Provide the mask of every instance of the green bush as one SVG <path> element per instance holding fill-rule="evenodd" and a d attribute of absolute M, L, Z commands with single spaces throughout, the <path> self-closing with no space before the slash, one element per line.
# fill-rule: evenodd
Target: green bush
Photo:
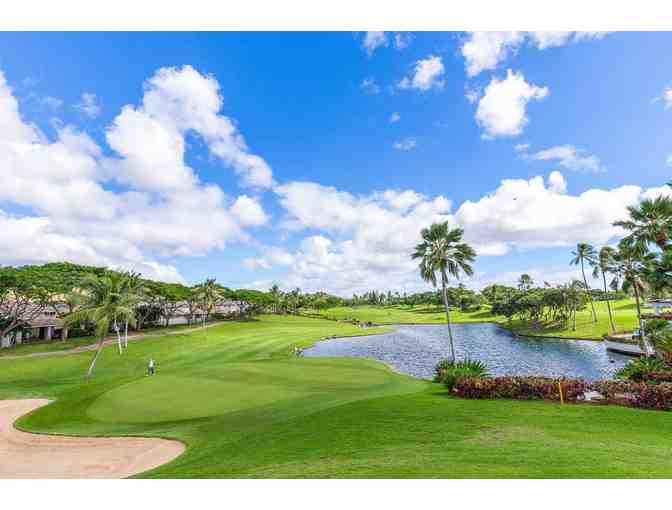
<path fill-rule="evenodd" d="M 450 391 L 454 388 L 456 380 L 460 378 L 485 377 L 489 376 L 487 368 L 484 364 L 476 360 L 466 359 L 452 363 L 447 360 L 440 361 L 435 369 L 435 382 L 442 382 Z"/>
<path fill-rule="evenodd" d="M 631 361 L 616 372 L 616 377 L 619 379 L 628 380 L 638 382 L 645 380 L 649 374 L 657 372 L 662 372 L 667 369 L 667 365 L 661 359 L 654 357 L 641 357 Z"/>

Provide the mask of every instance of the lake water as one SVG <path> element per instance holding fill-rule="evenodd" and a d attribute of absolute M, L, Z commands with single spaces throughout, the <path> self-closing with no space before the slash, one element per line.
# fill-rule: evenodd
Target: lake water
<path fill-rule="evenodd" d="M 493 324 L 454 324 L 453 331 L 457 359 L 469 358 L 479 360 L 487 366 L 492 375 L 537 375 L 579 377 L 589 380 L 612 378 L 615 372 L 631 359 L 627 356 L 608 352 L 602 342 L 574 340 L 538 339 L 516 337 L 508 331 Z M 387 334 L 325 340 L 304 351 L 305 357 L 363 357 L 383 361 L 401 372 L 420 378 L 432 378 L 434 366 L 439 359 L 448 357 L 449 345 L 446 325 L 395 325 L 395 331 Z"/>

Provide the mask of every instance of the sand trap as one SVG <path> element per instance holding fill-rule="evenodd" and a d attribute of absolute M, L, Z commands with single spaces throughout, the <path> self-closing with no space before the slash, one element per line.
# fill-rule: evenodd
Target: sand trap
<path fill-rule="evenodd" d="M 13 423 L 21 416 L 50 402 L 45 399 L 23 399 L 21 400 L 0 400 L 0 479 L 5 478 L 124 478 L 159 466 L 172 460 L 184 452 L 186 446 L 178 441 L 155 438 L 126 438 L 122 437 L 104 438 L 44 435 L 21 432 L 14 428 Z"/>

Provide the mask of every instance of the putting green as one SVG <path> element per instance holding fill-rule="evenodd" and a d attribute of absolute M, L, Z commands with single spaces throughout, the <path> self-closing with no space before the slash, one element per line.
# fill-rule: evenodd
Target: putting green
<path fill-rule="evenodd" d="M 183 420 L 214 416 L 304 395 L 305 391 L 275 385 L 258 383 L 251 385 L 244 382 L 226 381 L 211 379 L 157 375 L 126 384 L 103 394 L 88 408 L 87 413 L 91 418 L 108 423 L 153 423 Z"/>

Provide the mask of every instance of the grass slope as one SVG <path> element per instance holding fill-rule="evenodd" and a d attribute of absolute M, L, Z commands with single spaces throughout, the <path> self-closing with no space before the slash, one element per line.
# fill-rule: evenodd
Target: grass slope
<path fill-rule="evenodd" d="M 205 331 L 145 340 L 132 344 L 122 357 L 111 346 L 105 349 L 92 382 L 85 384 L 82 377 L 91 353 L 20 360 L 0 360 L 0 399 L 43 396 L 57 399 L 55 403 L 19 420 L 19 427 L 34 431 L 90 435 L 144 435 L 178 438 L 188 443 L 188 451 L 176 460 L 142 476 L 153 477 L 672 477 L 672 416 L 666 413 L 641 411 L 616 407 L 566 406 L 538 402 L 468 401 L 449 397 L 440 386 L 394 373 L 382 364 L 364 359 L 292 358 L 293 345 L 308 345 L 321 336 L 362 334 L 362 330 L 342 323 L 298 317 L 265 316 L 256 321 L 227 323 Z M 158 376 L 144 377 L 145 362 L 152 355 L 158 362 Z"/>
<path fill-rule="evenodd" d="M 376 324 L 389 324 L 416 323 L 420 324 L 445 323 L 445 314 L 442 307 L 427 305 L 403 306 L 405 305 L 375 306 L 366 306 L 330 308 L 319 313 L 326 318 L 339 320 L 350 319 L 357 319 L 365 322 L 369 321 Z M 573 331 L 571 323 L 564 328 L 553 326 L 533 328 L 519 321 L 514 321 L 510 326 L 517 333 L 525 335 L 588 339 L 601 339 L 603 334 L 610 331 L 606 302 L 595 302 L 599 322 L 593 322 L 590 306 L 577 313 L 577 330 Z M 632 330 L 637 324 L 634 300 L 627 299 L 613 302 L 611 306 L 617 330 Z M 462 312 L 458 310 L 451 310 L 451 320 L 456 323 L 493 322 L 509 327 L 506 317 L 492 315 L 487 308 L 472 312 Z"/>

